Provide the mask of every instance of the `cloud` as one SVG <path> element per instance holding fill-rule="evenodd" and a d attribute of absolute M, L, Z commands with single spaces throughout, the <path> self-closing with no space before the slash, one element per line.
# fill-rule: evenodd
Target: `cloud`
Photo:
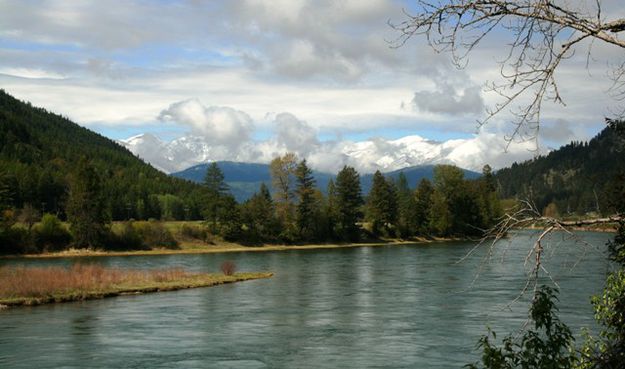
<path fill-rule="evenodd" d="M 443 83 L 434 91 L 421 91 L 415 92 L 411 102 L 413 107 L 423 112 L 427 112 L 439 114 L 459 115 L 472 114 L 478 115 L 484 111 L 484 101 L 481 95 L 480 87 L 476 86 L 471 86 L 463 88 L 457 88 L 448 83 Z"/>
<path fill-rule="evenodd" d="M 4 74 L 9 76 L 22 78 L 33 79 L 62 79 L 65 77 L 61 74 L 40 69 L 18 68 L 0 68 L 0 74 Z"/>
<path fill-rule="evenodd" d="M 586 136 L 579 125 L 574 124 L 571 122 L 564 119 L 557 119 L 554 121 L 547 121 L 542 124 L 539 132 L 541 140 L 552 143 L 563 144 L 575 140 L 581 140 Z"/>
<path fill-rule="evenodd" d="M 167 143 L 160 143 L 147 134 L 123 141 L 131 150 L 146 160 L 167 171 L 178 171 L 199 163 L 210 161 L 227 160 L 246 162 L 268 163 L 277 156 L 293 151 L 299 158 L 305 158 L 314 169 L 334 173 L 346 165 L 352 166 L 362 173 L 371 173 L 377 170 L 390 171 L 413 166 L 446 163 L 477 171 L 481 170 L 485 163 L 496 169 L 530 158 L 536 154 L 531 143 L 511 146 L 506 153 L 504 135 L 483 131 L 469 138 L 436 142 L 414 135 L 392 140 L 378 137 L 357 141 L 344 140 L 320 141 L 316 130 L 293 114 L 286 112 L 273 116 L 275 128 L 274 135 L 263 140 L 250 140 L 246 135 L 252 126 L 251 119 L 246 113 L 225 107 L 206 107 L 194 98 L 172 104 L 162 112 L 159 118 L 164 121 L 172 121 L 192 128 L 192 133 Z"/>
<path fill-rule="evenodd" d="M 396 137 L 398 130 L 409 133 L 444 132 L 444 137 L 464 137 L 476 127 L 472 120 L 464 117 L 482 113 L 484 105 L 494 106 L 496 99 L 475 87 L 488 80 L 495 81 L 500 76 L 496 63 L 502 52 L 500 39 L 486 40 L 464 71 L 454 71 L 449 62 L 449 55 L 432 52 L 423 38 L 414 38 L 400 48 L 391 48 L 387 40 L 393 40 L 399 35 L 386 22 L 406 20 L 401 8 L 414 9 L 410 1 L 378 0 L 272 0 L 209 1 L 181 0 L 150 2 L 137 0 L 102 2 L 87 1 L 34 0 L 28 1 L 0 2 L 0 71 L 0 86 L 11 94 L 67 116 L 86 126 L 155 124 L 155 117 L 172 102 L 194 95 L 215 107 L 235 107 L 249 115 L 248 120 L 227 112 L 243 142 L 250 142 L 251 119 L 265 132 L 273 131 L 277 122 L 256 120 L 269 112 L 290 112 L 323 137 L 362 137 L 362 132 Z M 615 48 L 597 44 L 593 48 L 592 77 L 580 72 L 587 61 L 582 52 L 565 61 L 557 74 L 567 107 L 544 105 L 545 122 L 563 119 L 577 127 L 592 121 L 596 132 L 601 128 L 609 98 L 605 93 L 611 82 L 605 75 L 605 60 L 618 63 L 622 56 Z M 208 128 L 198 123 L 210 113 L 202 112 L 196 123 L 183 123 L 197 136 L 231 154 L 240 142 L 219 127 Z M 326 163 L 328 154 L 339 163 L 347 160 L 341 152 L 352 146 L 346 140 L 344 148 L 310 139 L 304 151 Z M 286 149 L 287 138 L 280 143 L 275 140 L 262 144 L 263 150 L 252 149 L 255 156 Z M 601 5 L 613 15 L 623 13 L 621 0 L 605 0 Z M 552 131 L 547 125 L 543 133 L 552 140 L 571 135 L 556 125 Z M 368 168 L 384 164 L 372 156 Z M 577 136 L 581 129 L 572 129 Z"/>
<path fill-rule="evenodd" d="M 194 133 L 201 135 L 208 143 L 234 148 L 249 140 L 254 127 L 252 120 L 247 113 L 228 107 L 210 106 L 206 108 L 198 99 L 190 99 L 171 104 L 168 108 L 164 110 L 159 114 L 158 119 L 165 122 L 173 122 L 186 125 L 190 127 Z"/>
<path fill-rule="evenodd" d="M 281 113 L 276 116 L 275 121 L 276 139 L 278 144 L 290 151 L 297 151 L 302 154 L 306 155 L 319 147 L 319 142 L 316 130 L 314 129 L 305 122 L 298 119 L 291 113 Z"/>

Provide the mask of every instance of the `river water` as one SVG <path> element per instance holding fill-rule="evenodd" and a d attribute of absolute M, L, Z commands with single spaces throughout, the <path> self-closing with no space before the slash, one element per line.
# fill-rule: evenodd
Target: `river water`
<path fill-rule="evenodd" d="M 458 264 L 475 244 L 464 242 L 453 242 L 418 245 L 193 255 L 0 260 L 0 265 L 68 265 L 79 262 L 101 263 L 108 266 L 138 268 L 182 267 L 195 271 L 217 271 L 222 260 L 233 260 L 240 271 L 273 271 L 273 278 L 214 287 L 71 303 L 0 310 L 0 368 L 418 368 L 459 368 L 480 358 L 474 344 L 489 326 L 502 336 L 519 330 L 526 321 L 529 293 L 510 306 L 526 284 L 528 267 L 523 265 L 533 235 L 523 231 L 509 242 L 502 243 L 487 261 L 485 248 Z M 560 235 L 554 236 L 545 252 L 545 262 L 553 280 L 560 286 L 560 317 L 578 334 L 580 326 L 595 329 L 589 296 L 600 292 L 609 266 L 606 260 L 604 243 L 611 235 L 598 233 L 578 233 L 588 244 L 573 241 Z"/>

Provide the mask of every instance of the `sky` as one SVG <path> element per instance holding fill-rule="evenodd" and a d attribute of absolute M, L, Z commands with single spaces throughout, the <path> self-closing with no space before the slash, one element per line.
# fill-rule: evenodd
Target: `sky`
<path fill-rule="evenodd" d="M 491 155 L 505 155 L 503 138 L 510 129 L 510 115 L 505 112 L 479 130 L 476 123 L 498 99 L 484 89 L 487 82 L 500 80 L 497 61 L 502 59 L 502 44 L 508 41 L 502 32 L 483 42 L 464 69 L 457 69 L 445 53 L 435 53 L 422 38 L 413 38 L 401 47 L 391 47 L 399 35 L 389 24 L 403 21 L 415 7 L 412 1 L 388 0 L 279 0 L 201 1 L 197 0 L 125 1 L 0 1 L 0 87 L 12 95 L 65 116 L 82 125 L 116 140 L 148 131 L 166 142 L 189 135 L 203 137 L 208 144 L 223 147 L 224 156 L 255 144 L 260 147 L 270 141 L 295 150 L 326 142 L 351 144 L 375 140 L 396 140 L 412 135 L 439 142 L 458 139 L 478 140 L 484 135 L 502 137 Z M 593 58 L 587 59 L 583 51 L 563 63 L 557 75 L 566 105 L 545 104 L 539 146 L 554 148 L 573 140 L 587 140 L 603 128 L 603 118 L 618 109 L 619 102 L 610 97 L 607 66 L 622 56 L 622 52 L 603 45 L 593 45 Z M 521 144 L 507 162 L 539 153 Z M 604 14 L 623 13 L 618 0 L 603 1 Z"/>

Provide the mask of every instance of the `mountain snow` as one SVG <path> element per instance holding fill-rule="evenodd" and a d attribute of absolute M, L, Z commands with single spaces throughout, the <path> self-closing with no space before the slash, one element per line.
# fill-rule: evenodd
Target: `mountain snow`
<path fill-rule="evenodd" d="M 505 148 L 505 142 L 500 135 L 482 133 L 471 138 L 450 140 L 442 142 L 432 141 L 416 135 L 407 136 L 394 140 L 375 138 L 364 141 L 338 141 L 320 142 L 314 147 L 307 147 L 305 151 L 308 162 L 316 170 L 334 173 L 345 165 L 351 165 L 364 174 L 379 170 L 386 172 L 413 166 L 437 164 L 453 164 L 463 168 L 479 172 L 486 163 L 496 169 L 533 157 L 536 153 L 528 143 Z M 213 161 L 224 160 L 255 163 L 268 163 L 274 157 L 289 151 L 276 140 L 244 143 L 234 151 L 230 148 L 210 144 L 201 136 L 187 135 L 169 142 L 162 141 L 153 134 L 146 133 L 118 141 L 136 155 L 160 170 L 169 173 L 183 170 L 197 164 Z"/>

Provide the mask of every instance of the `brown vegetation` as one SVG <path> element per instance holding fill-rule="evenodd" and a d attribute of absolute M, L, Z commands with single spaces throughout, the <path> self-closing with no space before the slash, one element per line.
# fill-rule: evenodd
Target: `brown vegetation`
<path fill-rule="evenodd" d="M 202 273 L 189 273 L 179 268 L 174 268 L 159 270 L 126 270 L 115 268 L 108 268 L 97 265 L 86 265 L 76 264 L 70 268 L 56 267 L 0 267 L 0 305 L 34 305 L 44 303 L 81 300 L 114 296 L 130 293 L 139 293 L 163 291 L 208 286 L 252 279 L 269 277 L 272 273 L 247 273 L 231 274 L 224 276 Z"/>
<path fill-rule="evenodd" d="M 225 261 L 221 264 L 220 268 L 223 274 L 227 276 L 230 276 L 234 274 L 235 273 L 236 267 L 235 263 L 231 261 Z"/>
<path fill-rule="evenodd" d="M 56 267 L 0 267 L 0 279 L 2 283 L 0 287 L 0 298 L 23 297 L 41 297 L 60 292 L 103 290 L 113 285 L 171 281 L 193 276 L 179 268 L 146 271 L 134 270 L 124 270 L 116 268 L 108 268 L 98 265 L 90 265 L 76 264 L 70 268 Z"/>

